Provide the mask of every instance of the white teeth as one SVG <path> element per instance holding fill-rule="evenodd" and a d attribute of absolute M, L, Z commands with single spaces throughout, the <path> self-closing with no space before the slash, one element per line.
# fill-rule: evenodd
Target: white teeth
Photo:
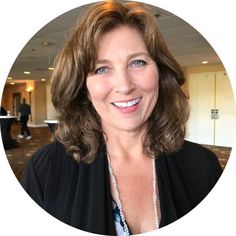
<path fill-rule="evenodd" d="M 113 104 L 118 107 L 124 107 L 122 108 L 129 107 L 136 105 L 141 99 L 142 98 L 138 98 L 131 101 L 127 102 L 114 102 Z"/>

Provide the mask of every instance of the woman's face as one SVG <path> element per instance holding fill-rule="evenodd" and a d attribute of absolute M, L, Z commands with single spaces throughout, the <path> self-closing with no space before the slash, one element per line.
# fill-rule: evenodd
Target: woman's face
<path fill-rule="evenodd" d="M 158 98 L 159 78 L 158 70 L 156 64 L 150 56 L 140 33 L 136 30 L 127 26 L 121 26 L 108 32 L 101 37 L 98 46 L 97 58 L 95 70 L 88 75 L 86 83 L 90 98 L 93 105 L 97 112 L 100 116 L 103 130 L 137 131 L 143 128 L 145 123 L 152 112 Z"/>

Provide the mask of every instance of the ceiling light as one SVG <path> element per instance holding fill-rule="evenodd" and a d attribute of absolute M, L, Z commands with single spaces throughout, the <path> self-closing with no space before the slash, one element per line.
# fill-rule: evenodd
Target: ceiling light
<path fill-rule="evenodd" d="M 203 63 L 201 64 L 208 64 L 208 61 L 206 60 L 201 62 Z"/>
<path fill-rule="evenodd" d="M 28 71 L 24 71 L 24 74 L 30 74 L 30 72 Z"/>
<path fill-rule="evenodd" d="M 12 77 L 9 77 L 6 79 L 11 80 L 12 80 Z"/>
<path fill-rule="evenodd" d="M 52 71 L 56 68 L 51 67 L 50 67 L 47 69 Z"/>
<path fill-rule="evenodd" d="M 13 82 L 9 83 L 12 85 L 15 85 L 15 83 Z"/>
<path fill-rule="evenodd" d="M 41 81 L 46 81 L 46 79 L 41 79 Z"/>
<path fill-rule="evenodd" d="M 43 47 L 47 47 L 55 45 L 53 44 L 55 43 L 44 41 L 46 42 L 42 42 L 41 44 Z"/>
<path fill-rule="evenodd" d="M 28 86 L 25 90 L 28 92 L 30 92 L 34 89 L 33 88 L 32 86 Z"/>
<path fill-rule="evenodd" d="M 50 44 L 47 42 L 42 42 L 41 45 L 44 46 L 48 46 Z"/>

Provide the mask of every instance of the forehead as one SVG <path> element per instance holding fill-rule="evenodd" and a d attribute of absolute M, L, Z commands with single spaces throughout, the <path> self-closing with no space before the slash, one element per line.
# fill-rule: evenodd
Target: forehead
<path fill-rule="evenodd" d="M 106 56 L 111 54 L 111 53 L 115 54 L 122 53 L 133 53 L 139 51 L 147 52 L 147 49 L 143 39 L 143 37 L 140 32 L 136 30 L 136 29 L 126 25 L 122 25 L 122 26 L 117 27 L 103 34 L 99 39 L 97 45 L 97 54 L 98 58 L 101 56 Z"/>

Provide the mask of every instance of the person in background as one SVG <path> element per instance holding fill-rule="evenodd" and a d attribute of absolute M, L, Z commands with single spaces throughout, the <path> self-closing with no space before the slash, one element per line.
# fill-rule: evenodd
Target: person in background
<path fill-rule="evenodd" d="M 26 135 L 26 139 L 28 140 L 32 138 L 31 134 L 27 125 L 29 118 L 29 117 L 31 113 L 31 107 L 30 105 L 26 103 L 26 99 L 24 98 L 23 97 L 22 102 L 19 107 L 18 112 L 20 117 L 21 127 L 21 133 L 16 137 L 20 138 L 24 138 L 25 133 Z"/>
<path fill-rule="evenodd" d="M 155 230 L 173 222 L 189 212 L 205 198 L 220 177 L 222 171 L 216 155 L 201 145 L 184 140 L 186 123 L 189 115 L 188 99 L 181 88 L 185 80 L 183 70 L 171 54 L 158 28 L 155 16 L 145 5 L 133 2 L 105 1 L 92 6 L 79 20 L 71 36 L 62 50 L 56 58 L 51 87 L 52 102 L 59 115 L 59 122 L 55 133 L 56 141 L 41 148 L 31 158 L 21 180 L 21 184 L 28 194 L 45 210 L 58 219 L 81 230 L 104 235 L 122 235 L 139 234 Z"/>

